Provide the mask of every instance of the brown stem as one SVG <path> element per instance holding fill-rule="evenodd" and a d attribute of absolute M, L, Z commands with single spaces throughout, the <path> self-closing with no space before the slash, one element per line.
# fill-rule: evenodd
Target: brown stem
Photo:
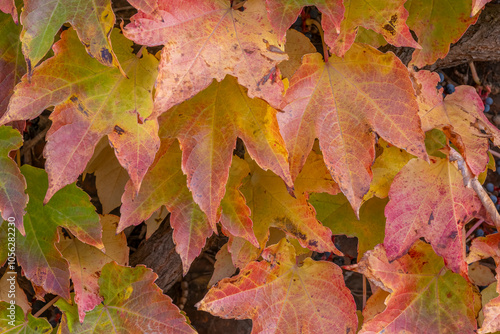
<path fill-rule="evenodd" d="M 37 312 L 34 315 L 35 318 L 39 317 L 42 314 L 51 306 L 58 300 L 62 297 L 59 296 L 57 296 L 51 300 L 46 304 Z"/>

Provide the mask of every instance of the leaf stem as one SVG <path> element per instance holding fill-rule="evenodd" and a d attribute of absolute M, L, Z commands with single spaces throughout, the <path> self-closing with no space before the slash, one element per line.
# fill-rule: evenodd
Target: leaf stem
<path fill-rule="evenodd" d="M 59 296 L 57 296 L 51 300 L 46 304 L 37 312 L 34 315 L 35 318 L 39 317 L 42 314 L 51 306 L 58 300 L 62 297 Z"/>
<path fill-rule="evenodd" d="M 481 219 L 479 220 L 478 220 L 474 226 L 467 231 L 465 239 L 466 239 L 481 225 L 484 221 L 485 220 Z"/>

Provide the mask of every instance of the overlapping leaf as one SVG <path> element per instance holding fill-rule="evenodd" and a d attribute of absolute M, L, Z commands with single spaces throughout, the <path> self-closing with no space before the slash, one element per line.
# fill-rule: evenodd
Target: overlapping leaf
<path fill-rule="evenodd" d="M 15 2 L 15 0 L 0 0 L 0 11 L 11 15 L 13 20 L 17 25 L 18 22 L 18 16 L 16 7 Z"/>
<path fill-rule="evenodd" d="M 24 235 L 25 231 L 23 223 L 24 210 L 28 201 L 28 195 L 25 194 L 26 182 L 17 165 L 9 155 L 10 152 L 20 148 L 23 142 L 22 137 L 17 130 L 6 126 L 0 126 L 0 211 L 4 220 L 13 219 L 18 230 Z"/>
<path fill-rule="evenodd" d="M 385 302 L 387 306 L 385 310 L 363 324 L 360 333 L 464 333 L 476 333 L 477 326 L 476 317 L 481 305 L 480 297 L 476 289 L 462 277 L 449 271 L 444 267 L 442 259 L 433 252 L 431 246 L 419 240 L 413 246 L 406 255 L 395 261 L 390 261 L 382 245 L 377 246 L 375 250 L 367 252 L 360 263 L 346 268 L 362 273 L 379 286 L 391 294 Z"/>
<path fill-rule="evenodd" d="M 106 67 L 89 57 L 73 29 L 62 32 L 61 39 L 54 46 L 55 56 L 51 58 L 35 69 L 30 83 L 25 75 L 21 83 L 17 85 L 10 102 L 8 111 L 0 121 L 3 124 L 13 120 L 34 118 L 48 106 L 55 105 L 55 109 L 51 116 L 53 123 L 47 135 L 47 143 L 44 153 L 47 160 L 45 167 L 49 176 L 49 187 L 45 200 L 48 201 L 55 192 L 67 184 L 74 182 L 91 157 L 95 146 L 104 135 L 108 135 L 120 163 L 127 170 L 137 190 L 147 169 L 152 162 L 159 145 L 157 120 L 142 120 L 152 113 L 152 95 L 151 91 L 155 81 L 157 60 L 145 51 L 141 59 L 131 53 L 131 42 L 126 40 L 116 29 L 112 37 L 117 54 L 129 78 L 124 77 L 116 68 Z"/>
<path fill-rule="evenodd" d="M 466 261 L 470 263 L 487 258 L 492 257 L 497 265 L 496 272 L 497 281 L 500 281 L 500 233 L 492 234 L 485 237 L 474 239 L 471 246 L 471 251 Z M 487 333 L 500 331 L 500 296 L 497 296 L 488 302 L 483 308 L 484 320 L 479 333 Z M 500 293 L 500 284 L 497 283 L 497 293 Z"/>
<path fill-rule="evenodd" d="M 487 3 L 491 1 L 492 0 L 472 0 L 472 11 L 471 16 L 475 16 Z"/>
<path fill-rule="evenodd" d="M 418 97 L 419 109 L 423 130 L 426 131 L 436 128 L 442 129 L 450 140 L 459 150 L 474 175 L 478 175 L 484 171 L 488 162 L 489 137 L 496 145 L 500 145 L 500 132 L 496 126 L 490 123 L 483 113 L 484 107 L 483 102 L 472 86 L 458 86 L 453 94 L 448 95 L 443 99 L 441 93 L 435 88 L 439 80 L 437 74 L 426 71 L 421 71 L 413 73 L 414 81 Z"/>
<path fill-rule="evenodd" d="M 247 90 L 238 84 L 235 78 L 229 76 L 220 82 L 214 81 L 211 86 L 191 99 L 162 115 L 160 121 L 161 125 L 160 136 L 164 138 L 178 137 L 183 151 L 182 168 L 187 176 L 187 184 L 193 195 L 194 200 L 207 215 L 213 227 L 219 219 L 218 208 L 223 197 L 237 137 L 242 139 L 250 155 L 263 168 L 272 170 L 284 180 L 290 188 L 293 184 L 290 177 L 285 144 L 280 134 L 276 117 L 277 111 L 269 106 L 265 101 L 256 98 L 251 99 L 246 95 Z"/>
<path fill-rule="evenodd" d="M 383 54 L 366 45 L 354 44 L 350 51 L 346 53 L 345 58 L 330 57 L 328 62 L 324 63 L 320 54 L 312 54 L 303 56 L 303 63 L 292 79 L 286 94 L 283 108 L 285 113 L 278 114 L 278 121 L 289 152 L 290 168 L 292 179 L 296 178 L 303 166 L 317 136 L 327 167 L 357 213 L 364 195 L 368 192 L 372 176 L 370 168 L 374 160 L 375 132 L 392 144 L 405 149 L 412 154 L 427 160 L 424 143 L 424 137 L 417 114 L 418 108 L 406 67 L 392 54 Z"/>
<path fill-rule="evenodd" d="M 279 45 L 276 36 L 268 20 L 264 1 L 254 0 L 246 1 L 242 7 L 232 9 L 232 2 L 236 5 L 242 3 L 222 0 L 213 1 L 205 0 L 191 0 L 179 2 L 172 0 L 151 0 L 134 3 L 140 12 L 131 18 L 131 23 L 125 27 L 124 34 L 137 43 L 150 46 L 165 45 L 162 52 L 155 103 L 155 111 L 159 113 L 167 111 L 171 107 L 190 98 L 210 85 L 213 79 L 220 81 L 228 74 L 237 77 L 240 84 L 248 88 L 250 97 L 256 96 L 263 98 L 275 107 L 279 106 L 283 86 L 275 67 L 281 61 L 288 58 Z"/>
<path fill-rule="evenodd" d="M 170 147 L 159 149 L 162 154 L 146 174 L 141 189 L 137 195 L 131 181 L 127 183 L 122 199 L 121 215 L 118 227 L 118 233 L 129 226 L 136 225 L 147 219 L 159 208 L 163 205 L 171 212 L 170 223 L 174 230 L 173 239 L 176 245 L 176 250 L 180 255 L 183 265 L 184 273 L 187 273 L 191 263 L 200 253 L 205 244 L 206 240 L 213 232 L 205 215 L 194 201 L 191 194 L 186 185 L 186 178 L 181 169 L 181 152 L 177 143 L 173 143 Z"/>
<path fill-rule="evenodd" d="M 79 321 L 83 322 L 86 312 L 93 310 L 102 300 L 99 294 L 98 280 L 100 276 L 103 266 L 108 263 L 114 261 L 121 265 L 128 265 L 128 255 L 129 251 L 126 238 L 124 234 L 115 234 L 118 223 L 118 217 L 111 215 L 101 216 L 102 234 L 102 239 L 105 249 L 105 253 L 98 249 L 68 236 L 60 235 L 60 241 L 56 245 L 58 249 L 69 264 L 69 268 L 74 288 L 75 295 L 74 299 L 78 307 Z"/>
<path fill-rule="evenodd" d="M 278 68 L 279 68 L 284 78 L 291 78 L 296 71 L 301 65 L 302 61 L 302 57 L 306 54 L 316 52 L 316 48 L 314 46 L 306 36 L 300 32 L 294 29 L 289 29 L 286 34 L 286 38 L 285 51 L 288 55 L 289 59 L 278 64 Z"/>
<path fill-rule="evenodd" d="M 0 331 L 4 334 L 15 334 L 19 333 L 28 334 L 47 334 L 51 333 L 53 328 L 47 320 L 43 318 L 36 318 L 32 315 L 28 313 L 26 317 L 21 307 L 16 305 L 12 305 L 14 308 L 14 319 L 12 323 L 10 323 L 11 319 L 8 317 L 12 314 L 10 311 L 11 304 L 9 303 L 0 301 Z"/>
<path fill-rule="evenodd" d="M 223 318 L 253 319 L 252 333 L 325 333 L 329 332 L 342 333 L 354 333 L 357 327 L 357 320 L 354 301 L 350 292 L 345 286 L 341 269 L 331 262 L 316 262 L 308 257 L 300 267 L 296 262 L 294 247 L 284 238 L 280 243 L 267 248 L 262 255 L 265 260 L 260 262 L 251 262 L 235 277 L 222 280 L 208 292 L 201 302 L 197 304 L 198 309 L 206 311 Z"/>
<path fill-rule="evenodd" d="M 78 0 L 55 1 L 51 0 L 24 0 L 24 6 L 21 16 L 21 22 L 23 26 L 21 37 L 23 51 L 30 76 L 35 67 L 50 49 L 54 41 L 54 37 L 64 23 L 69 22 L 77 32 L 79 38 L 89 54 L 103 65 L 120 67 L 118 60 L 112 49 L 110 36 L 115 22 L 115 17 L 110 0 L 98 0 L 82 2 Z"/>
<path fill-rule="evenodd" d="M 389 194 L 390 200 L 385 209 L 385 214 L 387 218 L 384 243 L 387 252 L 387 256 L 391 261 L 406 254 L 415 241 L 423 237 L 430 243 L 437 254 L 443 257 L 448 268 L 467 277 L 467 266 L 465 262 L 465 245 L 463 231 L 463 226 L 471 219 L 479 215 L 482 205 L 474 190 L 464 186 L 462 175 L 453 164 L 446 160 L 432 157 L 430 164 L 419 159 L 413 159 L 406 165 L 394 179 Z"/>
<path fill-rule="evenodd" d="M 61 299 L 55 304 L 64 312 L 58 333 L 65 334 L 70 333 L 74 334 L 91 332 L 100 334 L 113 332 L 118 333 L 140 333 L 144 332 L 174 334 L 197 333 L 186 323 L 186 319 L 168 296 L 164 295 L 161 290 L 154 282 L 158 276 L 149 269 L 143 266 L 132 268 L 120 266 L 113 262 L 104 266 L 99 281 L 100 293 L 103 298 L 103 303 L 98 305 L 95 309 L 87 314 L 83 323 L 79 322 L 78 313 L 75 305 L 71 305 Z"/>
<path fill-rule="evenodd" d="M 409 12 L 407 23 L 410 29 L 416 33 L 419 43 L 422 48 L 414 51 L 410 65 L 414 65 L 418 67 L 423 67 L 428 64 L 432 64 L 440 58 L 444 58 L 448 52 L 451 44 L 457 42 L 467 29 L 468 27 L 476 22 L 478 15 L 471 17 L 471 0 L 442 1 L 426 0 L 409 0 L 405 2 L 405 7 Z"/>
<path fill-rule="evenodd" d="M 64 298 L 69 298 L 69 273 L 67 260 L 63 259 L 54 244 L 59 240 L 57 231 L 58 225 L 66 228 L 81 241 L 99 248 L 103 247 L 101 239 L 101 229 L 98 216 L 95 212 L 95 208 L 90 202 L 89 196 L 73 184 L 67 186 L 55 194 L 47 204 L 43 205 L 43 198 L 48 186 L 47 174 L 42 170 L 27 165 L 23 165 L 20 169 L 27 181 L 27 192 L 29 196 L 29 201 L 24 218 L 25 237 L 21 236 L 16 236 L 16 257 L 19 264 L 23 269 L 24 275 L 36 285 L 40 286 L 47 292 L 57 294 Z M 1 245 L 6 241 L 2 240 Z"/>

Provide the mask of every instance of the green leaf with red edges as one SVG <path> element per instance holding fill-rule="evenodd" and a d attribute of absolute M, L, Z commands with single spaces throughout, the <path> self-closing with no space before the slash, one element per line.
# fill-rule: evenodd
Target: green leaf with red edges
<path fill-rule="evenodd" d="M 276 108 L 280 104 L 283 87 L 276 65 L 287 58 L 268 20 L 264 1 L 256 0 L 246 1 L 241 8 L 232 8 L 230 0 L 188 0 L 179 2 L 175 0 L 158 0 L 147 2 L 151 5 L 144 9 L 143 2 L 135 3 L 139 12 L 131 18 L 131 23 L 125 27 L 124 35 L 136 43 L 150 46 L 163 45 L 155 102 L 155 113 L 161 113 L 192 97 L 210 85 L 213 79 L 220 81 L 228 74 L 237 77 L 239 83 L 249 89 L 249 96 L 263 98 Z M 150 11 L 155 7 L 154 14 Z"/>
<path fill-rule="evenodd" d="M 105 265 L 99 278 L 100 293 L 103 298 L 103 303 L 98 305 L 95 309 L 87 314 L 83 323 L 79 322 L 76 305 L 71 305 L 63 300 L 58 300 L 55 305 L 63 311 L 62 319 L 58 333 L 64 334 L 93 333 L 99 334 L 108 333 L 160 333 L 173 334 L 196 333 L 196 331 L 186 323 L 186 319 L 172 302 L 171 298 L 163 294 L 161 290 L 154 282 L 158 276 L 149 269 L 141 265 L 134 268 L 124 267 L 112 262 Z"/>
<path fill-rule="evenodd" d="M 175 141 L 170 147 L 160 149 L 161 154 L 155 163 L 146 174 L 141 188 L 137 195 L 130 180 L 127 184 L 122 198 L 121 215 L 117 231 L 123 231 L 127 226 L 137 225 L 146 220 L 158 209 L 163 205 L 171 212 L 170 223 L 174 230 L 173 239 L 176 245 L 176 250 L 180 255 L 183 265 L 184 274 L 186 274 L 192 262 L 200 253 L 205 244 L 206 240 L 213 232 L 205 215 L 194 201 L 191 194 L 186 186 L 186 178 L 181 169 L 181 152 L 178 145 Z"/>
<path fill-rule="evenodd" d="M 360 333 L 454 333 L 469 334 L 476 333 L 477 326 L 476 317 L 481 305 L 481 300 L 476 288 L 459 275 L 445 269 L 442 259 L 433 252 L 431 246 L 419 240 L 413 246 L 406 255 L 395 261 L 390 261 L 383 246 L 379 245 L 372 251 L 367 252 L 359 264 L 346 267 L 346 269 L 353 270 L 363 274 L 374 283 L 390 293 L 385 302 L 387 306 L 385 310 L 364 323 Z"/>
<path fill-rule="evenodd" d="M 418 108 L 414 95 L 414 91 L 406 68 L 392 53 L 384 54 L 366 45 L 354 44 L 343 59 L 334 56 L 330 57 L 328 62 L 324 63 L 320 54 L 304 55 L 302 65 L 292 78 L 286 94 L 283 106 L 284 113 L 277 114 L 280 129 L 288 148 L 291 174 L 294 180 L 304 165 L 307 156 L 312 149 L 315 138 L 318 138 L 327 167 L 357 213 L 362 202 L 363 197 L 369 190 L 372 177 L 371 166 L 374 160 L 375 132 L 389 142 L 423 159 L 427 159 L 424 142 L 424 135 L 420 127 L 420 120 L 417 114 Z"/>
<path fill-rule="evenodd" d="M 406 46 L 416 48 L 420 48 L 419 44 L 414 40 L 406 23 L 408 16 L 408 12 L 404 7 L 405 0 L 344 0 L 345 11 L 345 15 L 340 27 L 340 33 L 334 34 L 325 32 L 325 41 L 332 49 L 333 53 L 339 56 L 344 56 L 354 43 L 359 26 L 373 30 L 373 31 L 382 35 L 387 42 L 395 46 Z"/>
<path fill-rule="evenodd" d="M 471 16 L 475 16 L 487 3 L 491 1 L 492 0 L 472 0 L 472 9 Z"/>
<path fill-rule="evenodd" d="M 420 71 L 416 73 L 412 73 L 417 94 L 423 130 L 427 131 L 435 128 L 441 129 L 452 143 L 457 147 L 474 175 L 478 175 L 484 171 L 488 163 L 489 138 L 493 141 L 496 146 L 500 145 L 500 130 L 487 119 L 483 112 L 485 106 L 473 86 L 458 86 L 453 94 L 449 94 L 443 99 L 440 91 L 435 88 L 439 80 L 437 73 L 432 73 L 428 71 Z"/>
<path fill-rule="evenodd" d="M 94 309 L 103 300 L 99 295 L 98 280 L 104 265 L 110 262 L 114 261 L 121 265 L 127 265 L 129 256 L 126 237 L 123 233 L 115 234 L 119 218 L 112 215 L 100 216 L 102 228 L 102 241 L 105 248 L 105 252 L 62 233 L 60 233 L 60 240 L 56 245 L 64 258 L 68 261 L 70 273 L 74 288 L 75 296 L 74 300 L 77 305 L 80 323 L 84 321 L 85 313 Z"/>
<path fill-rule="evenodd" d="M 273 227 L 280 229 L 289 236 L 297 239 L 301 246 L 319 252 L 333 252 L 340 254 L 331 241 L 331 231 L 318 222 L 314 208 L 308 202 L 309 194 L 315 192 L 324 192 L 334 195 L 339 192 L 338 186 L 332 179 L 323 162 L 322 156 L 312 151 L 301 173 L 295 181 L 294 198 L 288 191 L 281 178 L 271 172 L 260 169 L 255 162 L 250 161 L 251 176 L 245 180 L 240 189 L 246 200 L 246 204 L 250 210 L 238 210 L 246 215 L 250 211 L 250 217 L 253 223 L 253 230 L 260 246 L 260 250 L 241 238 L 234 238 L 230 235 L 228 247 L 233 259 L 233 263 L 239 267 L 249 261 L 256 259 L 268 241 L 269 229 Z M 224 198 L 223 205 L 234 206 L 236 211 L 235 203 L 229 198 Z M 240 218 L 236 222 L 244 218 Z"/>
<path fill-rule="evenodd" d="M 325 41 L 332 39 L 330 36 L 336 34 L 340 31 L 340 23 L 344 16 L 344 6 L 341 0 L 336 0 L 332 1 L 328 0 L 266 0 L 268 15 L 271 24 L 276 30 L 280 42 L 283 42 L 286 32 L 296 20 L 300 14 L 304 6 L 316 6 L 322 13 L 321 24 L 325 33 Z"/>
<path fill-rule="evenodd" d="M 207 215 L 213 227 L 219 220 L 218 209 L 224 194 L 237 137 L 242 139 L 249 154 L 264 169 L 270 169 L 282 178 L 290 188 L 293 187 L 287 159 L 288 153 L 280 133 L 276 117 L 277 111 L 269 106 L 265 101 L 255 98 L 251 99 L 247 95 L 247 90 L 238 84 L 235 78 L 228 76 L 221 82 L 215 81 L 206 89 L 191 99 L 163 114 L 159 120 L 160 124 L 160 138 L 178 138 L 183 152 L 182 169 L 187 176 L 187 184 L 193 195 L 194 200 Z"/>
<path fill-rule="evenodd" d="M 464 186 L 462 175 L 454 165 L 447 160 L 432 157 L 430 163 L 417 159 L 411 160 L 398 174 L 394 179 L 389 194 L 390 200 L 385 209 L 385 214 L 387 218 L 384 243 L 389 260 L 393 260 L 405 255 L 415 241 L 423 237 L 430 243 L 437 254 L 443 257 L 448 268 L 467 277 L 467 266 L 465 262 L 465 245 L 463 227 L 469 220 L 479 215 L 482 205 L 474 190 Z"/>
<path fill-rule="evenodd" d="M 0 302 L 0 332 L 3 334 L 16 334 L 20 333 L 27 334 L 47 334 L 52 333 L 53 328 L 47 320 L 43 318 L 37 318 L 30 314 L 25 315 L 23 311 L 19 306 L 5 302 Z M 10 308 L 12 308 L 12 312 Z"/>
<path fill-rule="evenodd" d="M 325 226 L 329 227 L 334 235 L 346 235 L 358 238 L 358 262 L 365 252 L 372 249 L 378 244 L 384 242 L 385 221 L 384 210 L 387 200 L 375 198 L 369 200 L 362 205 L 360 211 L 359 220 L 356 216 L 345 196 L 341 194 L 333 196 L 328 194 L 313 194 L 309 201 L 314 207 L 317 213 L 316 218 Z"/>
<path fill-rule="evenodd" d="M 54 245 L 59 239 L 57 230 L 60 225 L 67 229 L 81 241 L 99 248 L 103 247 L 101 239 L 101 227 L 95 208 L 90 202 L 89 196 L 75 185 L 69 185 L 57 192 L 47 204 L 43 205 L 43 198 L 48 186 L 47 175 L 44 170 L 27 165 L 22 165 L 21 171 L 26 179 L 29 200 L 24 218 L 24 225 L 26 236 L 16 236 L 16 258 L 26 277 L 31 280 L 33 284 L 40 286 L 47 292 L 59 295 L 64 298 L 69 298 L 70 275 L 67 262 Z"/>
<path fill-rule="evenodd" d="M 3 220 L 9 220 L 13 222 L 21 234 L 25 235 L 25 230 L 23 224 L 23 217 L 25 213 L 25 208 L 28 201 L 28 196 L 25 192 L 26 186 L 26 181 L 24 177 L 21 173 L 18 166 L 9 155 L 10 152 L 19 149 L 23 142 L 21 134 L 16 130 L 10 127 L 2 126 L 0 128 L 0 210 Z"/>
<path fill-rule="evenodd" d="M 110 0 L 98 0 L 82 2 L 78 0 L 55 1 L 51 0 L 24 0 L 24 7 L 21 14 L 21 22 L 24 28 L 21 35 L 22 47 L 30 76 L 34 68 L 47 53 L 54 42 L 54 38 L 64 23 L 69 22 L 77 32 L 79 38 L 89 54 L 103 65 L 120 67 L 119 61 L 112 49 L 110 36 L 115 22 L 115 17 Z"/>
<path fill-rule="evenodd" d="M 497 281 L 500 281 L 500 233 L 496 233 L 487 236 L 474 239 L 470 248 L 470 253 L 467 259 L 468 264 L 487 258 L 492 257 L 496 264 L 496 275 Z M 497 296 L 488 302 L 483 308 L 484 320 L 481 328 L 477 333 L 487 333 L 500 331 L 500 296 Z M 497 283 L 496 293 L 500 293 L 500 284 Z"/>
<path fill-rule="evenodd" d="M 139 188 L 143 177 L 152 162 L 159 145 L 157 120 L 142 120 L 151 114 L 153 102 L 151 93 L 156 77 L 157 60 L 145 51 L 140 59 L 131 52 L 132 43 L 115 30 L 112 37 L 116 52 L 129 78 L 122 76 L 118 69 L 104 66 L 89 56 L 79 41 L 75 31 L 71 29 L 61 33 L 61 39 L 53 47 L 55 55 L 36 68 L 30 83 L 25 75 L 21 83 L 17 85 L 10 102 L 8 111 L 0 121 L 3 124 L 15 120 L 31 119 L 37 116 L 47 107 L 56 106 L 50 117 L 53 123 L 48 133 L 44 154 L 47 160 L 45 167 L 49 176 L 49 187 L 45 200 L 48 201 L 55 192 L 64 186 L 75 181 L 91 158 L 95 146 L 102 137 L 107 135 L 122 166 L 127 170 L 137 190 Z"/>
<path fill-rule="evenodd" d="M 21 49 L 21 43 L 19 37 L 21 30 L 21 26 L 14 24 L 10 16 L 0 13 L 0 118 L 5 113 L 11 96 L 17 83 L 21 81 L 21 77 L 26 73 L 26 66 Z"/>
<path fill-rule="evenodd" d="M 17 24 L 18 22 L 18 16 L 16 7 L 15 2 L 15 0 L 0 0 L 0 11 L 1 11 L 12 16 L 13 21 Z"/>
<path fill-rule="evenodd" d="M 301 264 L 297 264 L 294 248 L 285 238 L 280 243 L 267 248 L 262 255 L 265 260 L 260 262 L 251 262 L 235 277 L 224 279 L 211 289 L 203 299 L 195 306 L 199 309 L 223 318 L 252 319 L 253 323 L 252 333 L 325 333 L 329 332 L 342 333 L 354 333 L 357 327 L 356 307 L 352 296 L 344 283 L 341 269 L 333 263 L 324 261 L 316 262 L 309 257 Z"/>
<path fill-rule="evenodd" d="M 419 43 L 422 48 L 414 51 L 410 65 L 414 65 L 420 68 L 428 64 L 432 64 L 440 58 L 444 58 L 448 52 L 451 44 L 457 42 L 468 28 L 468 27 L 476 22 L 478 16 L 471 17 L 471 0 L 440 1 L 428 0 L 406 0 L 405 7 L 409 13 L 407 20 L 407 26 L 416 33 Z"/>

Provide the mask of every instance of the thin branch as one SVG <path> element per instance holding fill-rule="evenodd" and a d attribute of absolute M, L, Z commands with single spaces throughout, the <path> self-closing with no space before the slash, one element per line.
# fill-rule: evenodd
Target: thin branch
<path fill-rule="evenodd" d="M 494 156 L 498 158 L 500 158 L 500 153 L 499 153 L 495 151 L 490 149 L 489 152 Z"/>
<path fill-rule="evenodd" d="M 362 305 L 362 309 L 364 310 L 366 306 L 367 296 L 367 279 L 364 274 L 363 276 L 362 274 L 363 285 L 362 283 L 363 292 Z"/>
<path fill-rule="evenodd" d="M 480 80 L 476 70 L 475 67 L 474 62 L 471 60 L 469 60 L 468 63 L 471 70 L 471 72 L 474 82 L 479 86 L 481 86 L 481 80 Z"/>
<path fill-rule="evenodd" d="M 58 300 L 62 297 L 59 296 L 57 296 L 51 300 L 46 304 L 37 312 L 34 315 L 35 318 L 39 317 L 42 314 L 51 306 Z"/>
<path fill-rule="evenodd" d="M 467 239 L 484 221 L 485 220 L 482 219 L 478 220 L 474 226 L 468 230 L 465 238 Z"/>

